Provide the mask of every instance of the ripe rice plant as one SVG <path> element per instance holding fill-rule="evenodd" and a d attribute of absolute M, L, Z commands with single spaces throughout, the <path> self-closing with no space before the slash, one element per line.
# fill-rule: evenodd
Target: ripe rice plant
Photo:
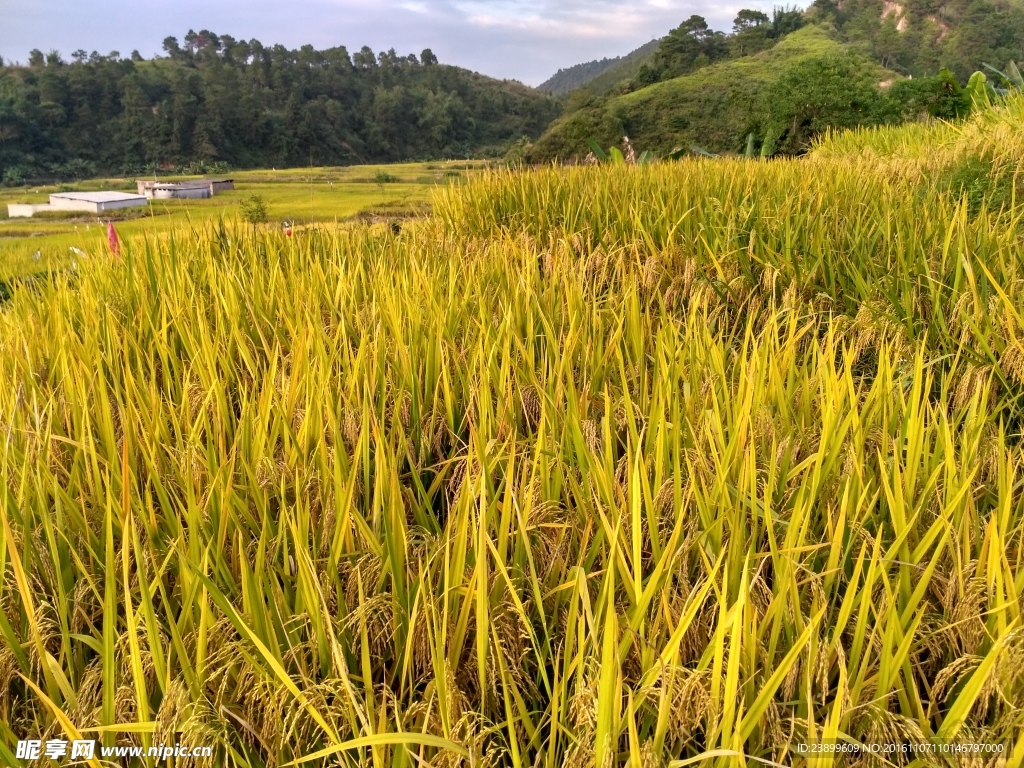
<path fill-rule="evenodd" d="M 861 162 L 840 157 L 766 163 L 696 160 L 650 167 L 598 167 L 495 174 L 438 196 L 434 218 L 402 228 L 368 227 L 289 238 L 240 226 L 126 241 L 123 262 L 88 260 L 74 273 L 18 289 L 0 312 L 0 751 L 19 739 L 98 734 L 106 743 L 214 745 L 214 765 L 553 766 L 805 765 L 799 745 L 833 740 L 926 744 L 938 740 L 1001 745 L 971 765 L 1024 764 L 1024 454 L 1021 447 L 1024 335 L 1021 231 L 1009 212 L 969 211 L 963 201 Z M 853 759 L 822 755 L 812 765 L 964 765 L 959 756 L 899 754 Z"/>
<path fill-rule="evenodd" d="M 993 184 L 1004 178 L 1019 191 L 1021 166 L 1024 161 L 1024 92 L 1014 91 L 993 107 L 974 111 L 969 119 L 958 124 L 939 120 L 895 126 L 859 128 L 826 134 L 816 144 L 811 154 L 812 159 L 858 159 L 871 165 L 877 173 L 909 178 L 919 183 L 940 180 L 945 172 L 970 160 L 983 160 L 988 166 Z"/>

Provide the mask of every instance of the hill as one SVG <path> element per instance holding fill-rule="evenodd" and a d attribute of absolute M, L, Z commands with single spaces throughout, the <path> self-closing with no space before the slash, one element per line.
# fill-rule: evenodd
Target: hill
<path fill-rule="evenodd" d="M 235 167 L 330 165 L 502 154 L 507 145 L 523 136 L 536 138 L 561 110 L 554 98 L 516 82 L 495 80 L 461 68 L 440 64 L 429 49 L 418 55 L 400 56 L 393 50 L 377 54 L 365 47 L 351 55 L 343 46 L 318 52 L 311 45 L 293 50 L 206 32 L 188 34 L 183 46 L 174 37 L 165 40 L 166 57 L 149 60 L 77 52 L 69 63 L 56 53 L 33 52 L 29 65 L 0 67 L 0 178 L 11 184 L 30 177 L 82 178 L 100 171 L 134 173 L 157 167 L 223 163 Z"/>
<path fill-rule="evenodd" d="M 940 3 L 924 0 L 816 0 L 809 12 L 810 17 L 834 26 L 841 40 L 858 45 L 885 66 L 902 74 L 920 77 L 933 74 L 943 68 L 951 69 L 962 82 L 986 63 L 1002 68 L 1009 60 L 1020 61 L 1024 56 L 1024 4 L 1017 0 L 944 0 Z"/>
<path fill-rule="evenodd" d="M 656 50 L 638 66 L 629 81 L 615 90 L 619 77 L 583 92 L 568 103 L 569 110 L 525 155 L 531 161 L 574 158 L 587 152 L 587 139 L 593 135 L 606 145 L 630 136 L 637 148 L 664 152 L 694 144 L 715 152 L 738 152 L 749 148 L 748 139 L 754 133 L 754 147 L 767 154 L 803 152 L 815 135 L 828 128 L 899 123 L 927 114 L 948 119 L 963 115 L 961 83 L 986 65 L 1001 68 L 1024 57 L 1024 3 L 1019 0 L 952 0 L 939 4 L 926 0 L 816 0 L 809 9 L 776 8 L 772 17 L 758 10 L 739 10 L 730 34 L 712 30 L 701 16 L 691 16 L 661 40 Z"/>
<path fill-rule="evenodd" d="M 595 93 L 605 93 L 621 81 L 631 79 L 644 63 L 650 60 L 659 46 L 659 40 L 652 40 L 624 56 L 593 61 L 562 69 L 538 87 L 538 90 L 544 91 L 557 95 L 564 95 L 583 87 Z"/>
<path fill-rule="evenodd" d="M 559 119 L 530 150 L 529 159 L 538 162 L 587 154 L 587 139 L 592 136 L 605 145 L 617 143 L 628 135 L 636 147 L 662 153 L 695 144 L 714 152 L 742 152 L 750 132 L 755 133 L 759 149 L 768 143 L 768 152 L 799 152 L 814 133 L 827 126 L 848 126 L 883 122 L 899 117 L 901 106 L 886 99 L 880 84 L 895 82 L 896 76 L 854 49 L 835 40 L 819 27 L 809 26 L 790 35 L 768 51 L 707 66 L 692 73 L 605 100 L 597 100 Z"/>

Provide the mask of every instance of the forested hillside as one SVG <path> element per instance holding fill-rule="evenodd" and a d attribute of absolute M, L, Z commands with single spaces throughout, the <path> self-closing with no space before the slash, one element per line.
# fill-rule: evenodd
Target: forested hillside
<path fill-rule="evenodd" d="M 731 34 L 726 34 L 711 28 L 702 16 L 692 15 L 662 39 L 650 62 L 643 65 L 632 80 L 631 89 L 636 89 L 684 75 L 720 61 L 746 57 L 770 48 L 788 35 L 802 28 L 806 22 L 804 13 L 800 9 L 776 7 L 771 17 L 756 9 L 741 9 L 735 17 Z"/>
<path fill-rule="evenodd" d="M 955 117 L 962 98 L 958 85 L 940 77 L 903 80 L 847 45 L 837 42 L 818 26 L 807 27 L 786 37 L 780 44 L 757 54 L 715 64 L 608 100 L 597 99 L 558 120 L 530 150 L 528 158 L 537 163 L 586 155 L 588 137 L 596 137 L 605 147 L 629 136 L 637 148 L 662 153 L 695 145 L 714 152 L 743 152 L 753 133 L 755 151 L 766 155 L 800 153 L 814 136 L 827 128 L 894 123 L 927 111 L 946 117 Z"/>
<path fill-rule="evenodd" d="M 622 79 L 606 93 L 590 87 L 577 91 L 567 103 L 567 111 L 525 155 L 536 163 L 585 156 L 591 136 L 606 146 L 628 135 L 638 149 L 662 152 L 693 145 L 715 152 L 801 153 L 816 135 L 830 128 L 899 123 L 926 115 L 954 119 L 970 108 L 961 88 L 973 72 L 987 67 L 998 70 L 1024 58 L 1024 1 L 1012 0 L 817 0 L 806 11 L 791 7 L 777 8 L 771 16 L 753 9 L 739 10 L 730 33 L 713 30 L 702 16 L 692 15 L 669 33 L 629 79 Z"/>
<path fill-rule="evenodd" d="M 963 81 L 986 63 L 1001 68 L 1010 60 L 1018 61 L 1024 57 L 1024 4 L 1016 0 L 848 0 L 816 0 L 809 13 L 811 18 L 834 26 L 842 40 L 862 46 L 881 64 L 902 74 L 918 77 L 932 75 L 945 67 Z"/>
<path fill-rule="evenodd" d="M 592 94 L 599 96 L 615 90 L 619 92 L 637 89 L 690 72 L 718 61 L 743 57 L 769 48 L 788 34 L 802 27 L 806 22 L 805 13 L 796 7 L 775 7 L 772 16 L 758 10 L 744 9 L 737 14 L 731 34 L 713 30 L 702 16 L 692 15 L 663 38 L 651 41 L 623 57 L 589 62 L 561 70 L 539 88 L 560 95 L 584 88 Z"/>
<path fill-rule="evenodd" d="M 399 56 L 394 50 L 377 54 L 365 47 L 351 56 L 344 46 L 318 52 L 311 45 L 295 50 L 203 32 L 190 32 L 183 43 L 167 37 L 164 57 L 144 61 L 136 52 L 129 58 L 78 51 L 66 62 L 59 54 L 34 51 L 27 66 L 0 66 L 0 176 L 7 184 L 38 177 L 76 178 L 100 171 L 133 172 L 159 167 L 222 163 L 237 167 L 378 162 L 498 153 L 521 136 L 537 137 L 560 111 L 553 98 L 515 82 L 499 81 L 442 63 L 427 49 L 420 55 Z"/>
<path fill-rule="evenodd" d="M 626 55 L 613 58 L 607 58 L 576 65 L 559 71 L 539 86 L 539 89 L 557 95 L 563 95 L 584 87 L 601 94 L 622 80 L 632 78 L 640 67 L 652 57 L 659 46 L 659 40 L 652 40 Z"/>

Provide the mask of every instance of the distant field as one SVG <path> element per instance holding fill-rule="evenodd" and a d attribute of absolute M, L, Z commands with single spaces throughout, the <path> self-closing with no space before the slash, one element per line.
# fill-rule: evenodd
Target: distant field
<path fill-rule="evenodd" d="M 236 190 L 207 200 L 153 201 L 148 209 L 131 210 L 125 220 L 114 219 L 117 230 L 122 237 L 146 233 L 158 235 L 189 224 L 221 219 L 232 222 L 240 217 L 240 203 L 255 193 L 263 197 L 269 207 L 269 227 L 288 221 L 300 226 L 312 223 L 344 222 L 362 214 L 405 215 L 424 210 L 435 186 L 463 178 L 482 164 L 462 161 L 376 166 L 363 166 L 238 172 L 227 174 L 236 181 Z M 60 186 L 16 188 L 0 188 L 0 279 L 35 272 L 67 262 L 75 247 L 87 253 L 105 246 L 105 229 L 96 218 L 84 213 L 72 219 L 35 218 L 7 219 L 7 204 L 45 202 L 49 194 L 58 191 L 112 189 L 134 191 L 137 185 L 130 179 L 98 179 Z M 377 176 L 383 172 L 399 180 L 379 183 Z M 193 177 L 160 177 L 163 182 Z"/>

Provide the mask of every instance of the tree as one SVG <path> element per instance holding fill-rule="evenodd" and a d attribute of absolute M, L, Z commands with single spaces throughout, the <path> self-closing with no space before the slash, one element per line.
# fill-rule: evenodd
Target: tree
<path fill-rule="evenodd" d="M 390 49 L 379 57 L 366 47 L 352 59 L 345 48 L 291 50 L 283 46 L 265 47 L 257 40 L 246 42 L 207 31 L 190 31 L 183 46 L 174 36 L 164 39 L 164 51 L 174 65 L 142 66 L 136 51 L 129 59 L 75 51 L 73 66 L 61 66 L 39 52 L 33 68 L 0 68 L 0 168 L 23 167 L 25 178 L 69 178 L 89 168 L 104 172 L 164 166 L 187 168 L 201 162 L 221 162 L 237 168 L 304 165 L 312 159 L 328 165 L 463 156 L 481 147 L 497 149 L 524 134 L 536 138 L 560 110 L 555 100 L 515 84 L 496 81 L 459 69 L 434 67 L 432 54 L 401 55 Z"/>
<path fill-rule="evenodd" d="M 893 16 L 889 16 L 882 24 L 875 41 L 874 53 L 884 68 L 893 68 L 902 50 L 903 41 Z"/>
<path fill-rule="evenodd" d="M 949 120 L 957 119 L 968 114 L 971 107 L 965 92 L 953 73 L 947 69 L 942 69 L 934 80 L 935 86 L 932 97 L 928 105 L 929 113 L 934 117 Z"/>
<path fill-rule="evenodd" d="M 724 34 L 711 30 L 703 16 L 693 15 L 662 39 L 648 70 L 644 72 L 641 82 L 656 76 L 658 81 L 674 78 L 727 57 L 729 52 Z"/>
<path fill-rule="evenodd" d="M 709 26 L 705 18 L 699 15 L 694 14 L 681 24 L 677 31 L 687 34 L 697 40 L 703 42 L 713 37 L 715 33 Z"/>
<path fill-rule="evenodd" d="M 18 166 L 5 169 L 2 180 L 4 185 L 9 187 L 24 186 L 26 177 L 25 169 Z"/>
<path fill-rule="evenodd" d="M 917 119 L 923 114 L 946 120 L 954 120 L 966 116 L 971 110 L 971 100 L 954 75 L 950 70 L 944 69 L 936 76 L 925 78 L 907 78 L 897 81 L 889 90 L 888 95 L 906 119 Z"/>
<path fill-rule="evenodd" d="M 454 138 L 458 128 L 458 122 L 465 112 L 465 106 L 456 94 L 447 93 L 441 94 L 435 94 L 428 91 L 426 95 L 425 102 L 419 111 L 418 126 L 426 132 L 435 145 L 443 147 L 449 145 Z"/>
<path fill-rule="evenodd" d="M 240 213 L 244 222 L 254 225 L 264 224 L 268 221 L 269 215 L 269 211 L 265 200 L 260 194 L 251 194 L 249 197 L 240 203 Z"/>
<path fill-rule="evenodd" d="M 760 11 L 747 9 L 742 9 L 738 13 L 734 20 L 733 27 L 733 34 L 739 34 L 763 26 L 770 24 L 770 18 L 764 13 Z"/>
<path fill-rule="evenodd" d="M 162 47 L 169 57 L 173 59 L 177 59 L 180 58 L 183 52 L 177 38 L 173 36 L 168 36 L 163 40 Z"/>
<path fill-rule="evenodd" d="M 659 81 L 660 74 L 656 68 L 645 61 L 641 66 L 633 80 L 632 84 L 635 89 L 643 88 L 656 83 Z"/>
<path fill-rule="evenodd" d="M 773 151 L 796 155 L 806 150 L 815 136 L 827 129 L 886 123 L 899 119 L 898 106 L 879 90 L 870 73 L 865 73 L 862 59 L 851 53 L 810 59 L 795 65 L 765 94 L 762 112 L 768 116 L 765 127 L 766 142 Z"/>
<path fill-rule="evenodd" d="M 733 25 L 733 34 L 729 42 L 734 56 L 738 57 L 752 54 L 771 46 L 769 34 L 771 21 L 767 14 L 757 10 L 743 9 L 735 17 Z"/>
<path fill-rule="evenodd" d="M 244 40 L 236 42 L 232 47 L 232 60 L 246 66 L 253 54 L 251 44 Z"/>
<path fill-rule="evenodd" d="M 195 36 L 195 44 L 198 50 L 203 50 L 208 49 L 217 53 L 221 48 L 221 42 L 218 35 L 208 30 L 203 29 Z"/>
<path fill-rule="evenodd" d="M 806 23 L 805 13 L 797 7 L 787 7 L 775 7 L 773 11 L 773 15 L 771 23 L 771 37 L 777 40 L 802 28 Z"/>
<path fill-rule="evenodd" d="M 437 58 L 430 48 L 425 48 L 420 55 L 420 63 L 425 66 L 430 66 L 438 64 L 438 60 Z"/>
<path fill-rule="evenodd" d="M 29 55 L 29 67 L 34 68 L 42 68 L 45 64 L 45 57 L 41 50 L 37 49 L 33 49 Z"/>
<path fill-rule="evenodd" d="M 355 67 L 362 70 L 369 70 L 377 68 L 377 58 L 372 49 L 367 46 L 363 46 L 360 51 L 353 55 L 353 62 Z"/>
<path fill-rule="evenodd" d="M 814 13 L 816 19 L 833 22 L 835 22 L 840 13 L 840 0 L 814 0 L 811 7 Z"/>
<path fill-rule="evenodd" d="M 378 61 L 380 66 L 392 70 L 400 68 L 401 64 L 401 60 L 394 48 L 390 48 L 387 52 L 381 52 L 378 56 Z"/>

